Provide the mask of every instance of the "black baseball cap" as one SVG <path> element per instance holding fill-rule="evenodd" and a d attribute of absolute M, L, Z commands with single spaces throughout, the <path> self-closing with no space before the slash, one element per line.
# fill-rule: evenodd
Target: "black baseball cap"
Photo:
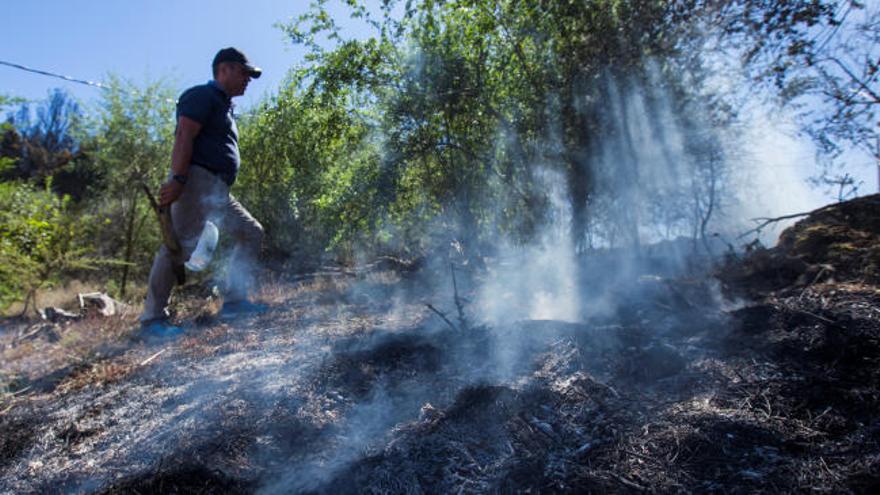
<path fill-rule="evenodd" d="M 262 73 L 262 69 L 251 64 L 243 53 L 237 49 L 232 47 L 220 49 L 215 56 L 212 63 L 212 68 L 216 68 L 219 63 L 226 62 L 237 62 L 242 64 L 248 71 L 251 77 L 255 79 L 259 78 Z"/>

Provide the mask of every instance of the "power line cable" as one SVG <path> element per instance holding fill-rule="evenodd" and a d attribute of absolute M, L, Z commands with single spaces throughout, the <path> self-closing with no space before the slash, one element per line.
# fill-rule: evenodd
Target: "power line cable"
<path fill-rule="evenodd" d="M 112 88 L 99 82 L 85 80 L 51 72 L 33 68 L 11 62 L 0 60 L 0 65 L 2 65 L 37 74 L 60 79 L 67 81 L 94 87 L 105 90 L 109 90 Z M 171 103 L 176 103 L 176 99 L 164 98 L 164 101 Z M 131 95 L 140 96 L 140 93 L 136 91 L 130 91 Z"/>
<path fill-rule="evenodd" d="M 37 74 L 61 79 L 67 81 L 104 89 L 110 89 L 109 87 L 98 82 L 84 80 L 43 70 L 31 68 L 26 66 L 6 61 L 0 60 L 0 64 L 21 70 Z"/>

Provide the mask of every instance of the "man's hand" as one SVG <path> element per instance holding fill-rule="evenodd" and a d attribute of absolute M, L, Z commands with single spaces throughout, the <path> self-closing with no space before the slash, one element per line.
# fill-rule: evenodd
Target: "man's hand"
<path fill-rule="evenodd" d="M 178 199 L 183 191 L 184 185 L 174 179 L 170 179 L 160 187 L 159 196 L 159 203 L 160 207 L 166 207 Z"/>

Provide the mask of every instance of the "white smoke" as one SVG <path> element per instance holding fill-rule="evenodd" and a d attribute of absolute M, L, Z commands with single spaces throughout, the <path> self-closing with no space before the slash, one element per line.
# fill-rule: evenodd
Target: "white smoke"
<path fill-rule="evenodd" d="M 496 325 L 522 319 L 551 319 L 576 322 L 579 318 L 578 269 L 571 234 L 571 207 L 566 197 L 567 185 L 561 173 L 544 168 L 537 173 L 537 181 L 547 193 L 550 209 L 549 217 L 538 239 L 532 244 L 525 246 L 516 246 L 508 243 L 499 248 L 499 265 L 489 268 L 490 272 L 486 281 L 479 289 L 477 294 L 476 309 L 481 319 L 491 324 Z"/>
<path fill-rule="evenodd" d="M 806 138 L 797 134 L 797 128 L 790 115 L 785 112 L 761 106 L 757 106 L 742 115 L 744 131 L 743 141 L 747 147 L 738 163 L 732 167 L 737 200 L 732 216 L 738 220 L 737 225 L 742 232 L 756 225 L 751 219 L 780 217 L 786 215 L 812 211 L 832 201 L 820 190 L 809 185 L 808 179 L 819 171 L 815 146 Z M 757 236 L 764 245 L 773 245 L 783 229 L 794 223 L 798 219 L 790 219 L 767 226 Z"/>

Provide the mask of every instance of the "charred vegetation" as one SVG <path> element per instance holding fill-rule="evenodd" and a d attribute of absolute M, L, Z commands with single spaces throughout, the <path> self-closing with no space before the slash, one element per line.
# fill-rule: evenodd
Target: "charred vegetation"
<path fill-rule="evenodd" d="M 879 234 L 871 197 L 819 210 L 785 232 L 771 256 L 803 257 L 802 273 L 789 276 L 784 286 L 775 272 L 760 272 L 761 251 L 726 263 L 719 278 L 721 289 L 741 295 L 737 301 L 707 295 L 711 283 L 695 278 L 639 279 L 617 288 L 618 308 L 582 321 L 524 320 L 506 325 L 474 324 L 465 331 L 448 327 L 416 297 L 394 291 L 401 279 L 390 273 L 283 283 L 269 291 L 277 298 L 270 313 L 231 325 L 204 319 L 189 338 L 162 348 L 136 346 L 77 364 L 78 372 L 58 370 L 59 387 L 39 387 L 40 377 L 23 374 L 0 408 L 2 489 L 25 493 L 39 491 L 209 493 L 351 493 L 369 491 L 420 493 L 533 491 L 567 493 L 590 491 L 782 491 L 812 488 L 863 493 L 877 488 L 880 381 L 880 295 L 859 256 L 873 256 L 866 239 Z M 45 358 L 87 321 L 59 326 L 60 342 L 41 338 L 21 345 L 39 346 Z M 816 248 L 810 236 L 831 231 L 839 242 L 856 242 L 856 249 Z M 802 275 L 815 263 L 832 266 L 834 277 L 804 282 Z M 3 366 L 6 375 L 30 358 L 12 354 Z M 396 300 L 393 305 L 373 305 L 377 293 Z M 414 275 L 438 276 L 444 269 Z M 7 340 L 4 354 L 16 350 Z M 459 297 L 469 298 L 466 283 Z M 196 291 L 189 298 L 211 297 Z"/>

